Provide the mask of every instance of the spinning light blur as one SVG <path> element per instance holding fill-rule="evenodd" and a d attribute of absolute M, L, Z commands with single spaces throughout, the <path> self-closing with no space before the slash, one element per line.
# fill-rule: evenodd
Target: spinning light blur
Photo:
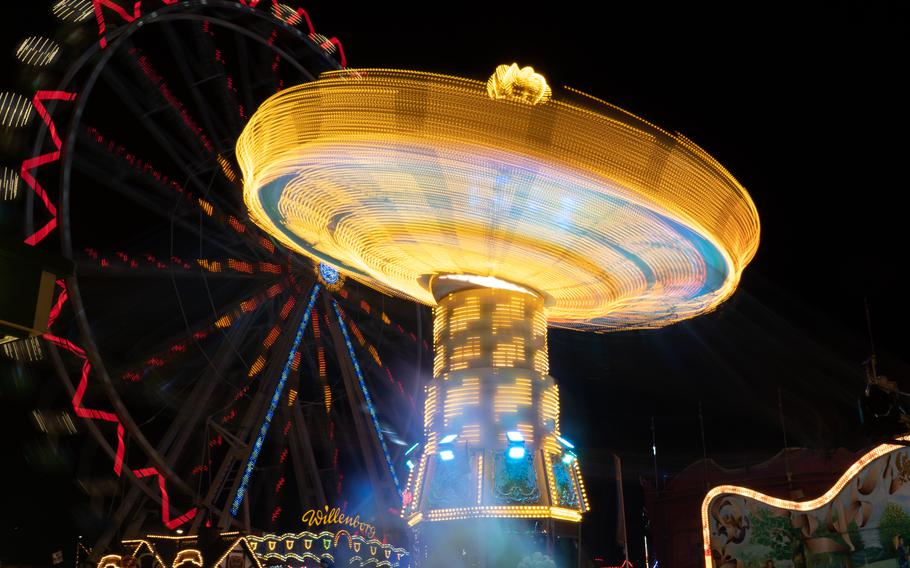
<path fill-rule="evenodd" d="M 434 376 L 425 393 L 423 454 L 409 462 L 409 499 L 400 512 L 410 525 L 486 517 L 544 518 L 578 523 L 589 507 L 574 445 L 560 436 L 558 387 L 548 374 L 547 325 L 596 330 L 659 327 L 711 310 L 732 294 L 758 246 L 759 222 L 755 206 L 741 185 L 710 156 L 681 135 L 672 134 L 604 102 L 570 89 L 554 91 L 534 69 L 500 65 L 487 83 L 429 73 L 373 69 L 324 73 L 318 80 L 279 92 L 259 107 L 237 142 L 236 157 L 244 176 L 244 198 L 253 221 L 286 246 L 374 288 L 434 306 Z"/>
<path fill-rule="evenodd" d="M 252 118 L 237 143 L 237 158 L 244 175 L 244 198 L 254 221 L 288 246 L 373 287 L 435 305 L 429 282 L 434 276 L 451 274 L 493 278 L 535 291 L 546 299 L 548 323 L 556 326 L 603 329 L 657 327 L 694 316 L 718 305 L 732 293 L 758 245 L 759 225 L 754 204 L 739 183 L 709 155 L 682 136 L 664 131 L 609 104 L 568 89 L 553 93 L 552 99 L 532 104 L 512 98 L 491 99 L 485 82 L 409 71 L 367 70 L 324 73 L 319 80 L 284 90 L 266 101 Z"/>

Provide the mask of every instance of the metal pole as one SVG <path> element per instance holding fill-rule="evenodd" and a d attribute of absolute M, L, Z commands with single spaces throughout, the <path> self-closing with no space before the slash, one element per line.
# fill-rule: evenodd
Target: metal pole
<path fill-rule="evenodd" d="M 582 529 L 580 521 L 577 525 L 578 529 L 577 550 L 577 568 L 582 568 Z"/>
<path fill-rule="evenodd" d="M 872 332 L 872 327 L 870 309 L 869 307 L 868 296 L 864 300 L 865 313 L 867 328 L 872 356 L 871 357 L 871 366 L 873 379 L 877 377 L 876 358 L 876 352 L 873 333 Z"/>
<path fill-rule="evenodd" d="M 618 528 L 621 532 L 622 543 L 624 551 L 624 557 L 627 562 L 629 558 L 626 519 L 625 512 L 623 487 L 622 480 L 622 469 L 621 460 L 618 455 L 614 455 L 614 460 L 617 484 L 617 489 L 619 500 L 618 506 L 619 522 Z"/>
<path fill-rule="evenodd" d="M 659 488 L 659 482 L 657 461 L 656 438 L 655 419 L 653 415 L 651 418 L 652 450 L 654 474 L 655 494 Z"/>
<path fill-rule="evenodd" d="M 792 473 L 790 467 L 788 452 L 788 445 L 787 434 L 782 401 L 782 391 L 779 386 L 777 390 L 778 398 L 779 416 L 782 428 L 784 447 L 784 458 L 786 474 L 788 486 L 788 490 L 792 491 Z"/>

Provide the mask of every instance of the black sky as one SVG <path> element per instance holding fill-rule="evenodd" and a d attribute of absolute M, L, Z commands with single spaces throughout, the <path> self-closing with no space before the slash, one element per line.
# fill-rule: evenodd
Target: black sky
<path fill-rule="evenodd" d="M 679 452 L 681 461 L 701 455 L 697 426 L 697 401 L 704 401 L 708 448 L 725 454 L 742 448 L 774 451 L 782 445 L 776 402 L 779 385 L 792 421 L 790 443 L 818 446 L 863 445 L 855 402 L 862 389 L 861 363 L 870 353 L 864 307 L 866 298 L 871 308 L 874 337 L 885 374 L 910 379 L 904 324 L 910 314 L 902 274 L 906 243 L 907 94 L 905 83 L 908 47 L 908 11 L 895 3 L 817 3 L 798 7 L 761 4 L 718 7 L 642 3 L 590 5 L 554 4 L 534 9 L 501 4 L 402 5 L 379 3 L 361 6 L 315 4 L 309 12 L 319 32 L 342 39 L 351 66 L 413 68 L 484 78 L 500 63 L 532 64 L 554 84 L 568 85 L 603 98 L 668 129 L 681 132 L 715 156 L 750 191 L 762 221 L 762 244 L 735 297 L 716 313 L 665 330 L 598 336 L 556 331 L 552 335 L 553 374 L 564 384 L 564 421 L 599 445 L 630 453 L 647 452 L 650 414 L 658 416 L 658 430 L 670 453 Z M 602 406 L 608 410 L 597 429 L 587 419 Z"/>

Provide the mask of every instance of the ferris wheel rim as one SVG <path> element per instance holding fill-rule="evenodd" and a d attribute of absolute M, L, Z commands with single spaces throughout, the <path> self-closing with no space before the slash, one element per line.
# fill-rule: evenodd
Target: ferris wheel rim
<path fill-rule="evenodd" d="M 68 68 L 64 76 L 57 84 L 57 91 L 71 89 L 79 83 L 79 76 L 89 69 L 88 78 L 82 83 L 64 133 L 65 145 L 61 153 L 59 191 L 58 226 L 61 251 L 67 258 L 73 258 L 71 206 L 71 178 L 77 135 L 82 116 L 97 81 L 112 58 L 130 37 L 150 24 L 184 21 L 204 21 L 239 34 L 264 46 L 293 66 L 302 76 L 311 80 L 316 78 L 295 56 L 276 45 L 271 45 L 263 35 L 238 25 L 218 15 L 203 15 L 200 11 L 215 9 L 228 10 L 233 14 L 253 17 L 269 25 L 271 29 L 280 29 L 291 34 L 314 54 L 322 58 L 329 67 L 338 68 L 338 63 L 311 41 L 307 34 L 266 12 L 233 2 L 218 0 L 196 0 L 165 6 L 146 14 L 108 34 L 109 42 L 100 60 L 95 60 L 102 48 L 96 40 Z M 157 467 L 161 475 L 185 494 L 195 499 L 198 493 L 171 466 L 146 437 L 114 386 L 97 342 L 95 331 L 87 317 L 77 274 L 66 278 L 68 298 L 72 305 L 81 345 L 96 377 L 132 439 L 138 443 L 149 462 Z M 34 193 L 28 191 L 26 206 L 26 228 L 31 231 L 34 221 Z M 47 140 L 50 128 L 42 123 L 36 137 L 33 154 L 37 154 L 43 142 Z M 127 467 L 128 476 L 135 484 L 143 486 Z M 66 375 L 65 383 L 72 394 L 74 390 L 72 381 Z M 153 491 L 149 495 L 160 503 L 162 498 Z M 102 449 L 111 445 L 102 437 Z"/>

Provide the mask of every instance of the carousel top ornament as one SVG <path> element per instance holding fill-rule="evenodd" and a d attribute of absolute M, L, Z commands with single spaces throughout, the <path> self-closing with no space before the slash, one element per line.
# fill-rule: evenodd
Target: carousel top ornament
<path fill-rule="evenodd" d="M 759 244 L 759 218 L 746 190 L 718 162 L 682 135 L 668 132 L 614 106 L 567 87 L 555 94 L 542 75 L 527 67 L 501 65 L 487 82 L 423 72 L 373 69 L 325 72 L 318 80 L 281 91 L 261 105 L 237 141 L 237 158 L 244 175 L 244 197 L 253 221 L 289 247 L 370 286 L 433 306 L 451 286 L 443 283 L 454 278 L 479 286 L 519 288 L 544 298 L 549 325 L 596 330 L 660 327 L 711 310 L 732 294 Z"/>

